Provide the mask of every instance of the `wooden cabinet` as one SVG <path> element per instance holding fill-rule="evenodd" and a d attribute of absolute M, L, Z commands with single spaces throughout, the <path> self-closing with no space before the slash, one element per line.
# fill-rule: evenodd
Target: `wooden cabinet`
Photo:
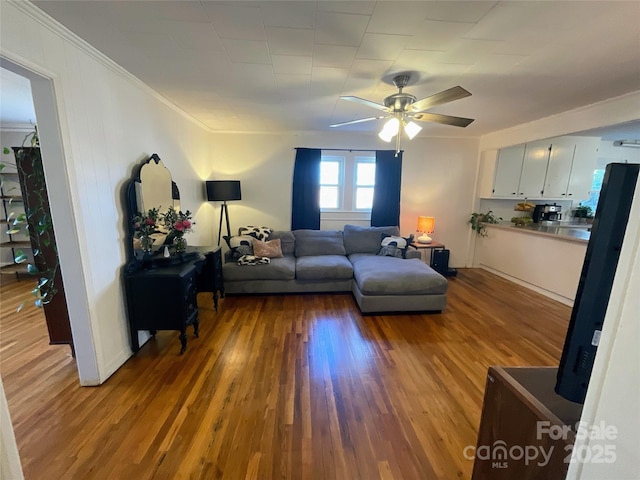
<path fill-rule="evenodd" d="M 565 480 L 575 438 L 575 427 L 581 416 L 582 406 L 566 400 L 554 392 L 557 368 L 549 367 L 489 367 L 477 444 L 473 451 L 465 450 L 465 455 L 474 457 L 472 480 Z"/>
<path fill-rule="evenodd" d="M 187 327 L 193 326 L 195 336 L 199 336 L 199 325 L 197 299 L 197 292 L 212 292 L 215 309 L 217 310 L 218 292 L 224 294 L 222 271 L 221 251 L 219 247 L 212 249 L 191 247 L 184 255 L 175 255 L 167 259 L 159 258 L 154 262 L 142 262 L 125 274 L 126 290 L 132 349 L 135 354 L 139 349 L 138 330 L 149 330 L 153 336 L 158 330 L 176 330 L 180 332 L 181 354 L 187 349 Z"/>
<path fill-rule="evenodd" d="M 519 146 L 510 147 L 499 150 L 496 166 L 493 191 L 493 196 L 498 197 L 518 197 L 518 190 L 523 163 L 525 150 L 525 145 L 517 145 Z"/>

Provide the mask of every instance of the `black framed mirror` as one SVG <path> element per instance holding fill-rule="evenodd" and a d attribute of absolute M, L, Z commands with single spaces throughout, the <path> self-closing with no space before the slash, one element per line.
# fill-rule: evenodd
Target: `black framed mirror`
<path fill-rule="evenodd" d="M 151 209 L 157 209 L 161 215 L 171 207 L 180 211 L 180 193 L 177 185 L 172 179 L 170 171 L 166 168 L 158 155 L 154 153 L 139 165 L 135 169 L 126 189 L 126 199 L 128 232 L 127 245 L 130 262 L 136 263 L 143 260 L 144 254 L 141 244 L 135 237 L 134 219 L 141 213 L 146 213 Z M 153 249 L 157 251 L 161 246 L 166 244 L 168 235 L 159 228 L 159 232 L 150 235 L 153 240 Z"/>

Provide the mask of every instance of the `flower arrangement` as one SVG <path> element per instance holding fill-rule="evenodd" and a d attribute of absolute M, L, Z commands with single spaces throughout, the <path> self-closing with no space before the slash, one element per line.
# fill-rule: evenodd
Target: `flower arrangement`
<path fill-rule="evenodd" d="M 152 208 L 146 213 L 139 213 L 133 218 L 134 237 L 140 241 L 140 245 L 143 251 L 146 253 L 150 252 L 153 242 L 151 235 L 158 232 L 158 224 L 160 216 L 159 210 L 156 208 Z"/>
<path fill-rule="evenodd" d="M 176 210 L 171 206 L 163 216 L 163 224 L 168 230 L 170 237 L 174 239 L 173 242 L 177 253 L 182 252 L 186 249 L 186 241 L 183 234 L 191 232 L 193 222 L 191 221 L 192 215 L 188 209 L 186 212 Z"/>

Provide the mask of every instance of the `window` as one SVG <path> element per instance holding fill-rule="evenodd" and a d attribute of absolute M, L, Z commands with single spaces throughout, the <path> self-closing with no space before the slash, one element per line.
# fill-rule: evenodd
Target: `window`
<path fill-rule="evenodd" d="M 336 210 L 342 208 L 342 199 L 343 181 L 342 183 L 344 159 L 340 157 L 324 157 L 323 155 L 320 166 L 320 204 L 321 210 Z"/>
<path fill-rule="evenodd" d="M 592 211 L 595 213 L 603 181 L 605 170 L 603 169 L 595 169 L 591 189 L 591 193 L 589 199 L 584 201 L 580 202 L 581 205 L 591 207 Z"/>
<path fill-rule="evenodd" d="M 320 178 L 320 203 L 321 211 L 356 212 L 366 212 L 371 211 L 375 184 L 375 156 L 357 155 L 346 151 L 344 155 L 322 155 Z"/>

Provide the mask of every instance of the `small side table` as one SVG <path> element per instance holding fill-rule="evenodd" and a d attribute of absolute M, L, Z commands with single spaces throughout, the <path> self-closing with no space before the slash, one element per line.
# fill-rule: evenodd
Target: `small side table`
<path fill-rule="evenodd" d="M 430 267 L 433 262 L 433 250 L 444 250 L 446 245 L 435 241 L 431 241 L 433 242 L 427 244 L 423 243 L 413 242 L 410 245 L 418 250 L 429 249 L 429 255 L 430 253 L 429 262 Z"/>

